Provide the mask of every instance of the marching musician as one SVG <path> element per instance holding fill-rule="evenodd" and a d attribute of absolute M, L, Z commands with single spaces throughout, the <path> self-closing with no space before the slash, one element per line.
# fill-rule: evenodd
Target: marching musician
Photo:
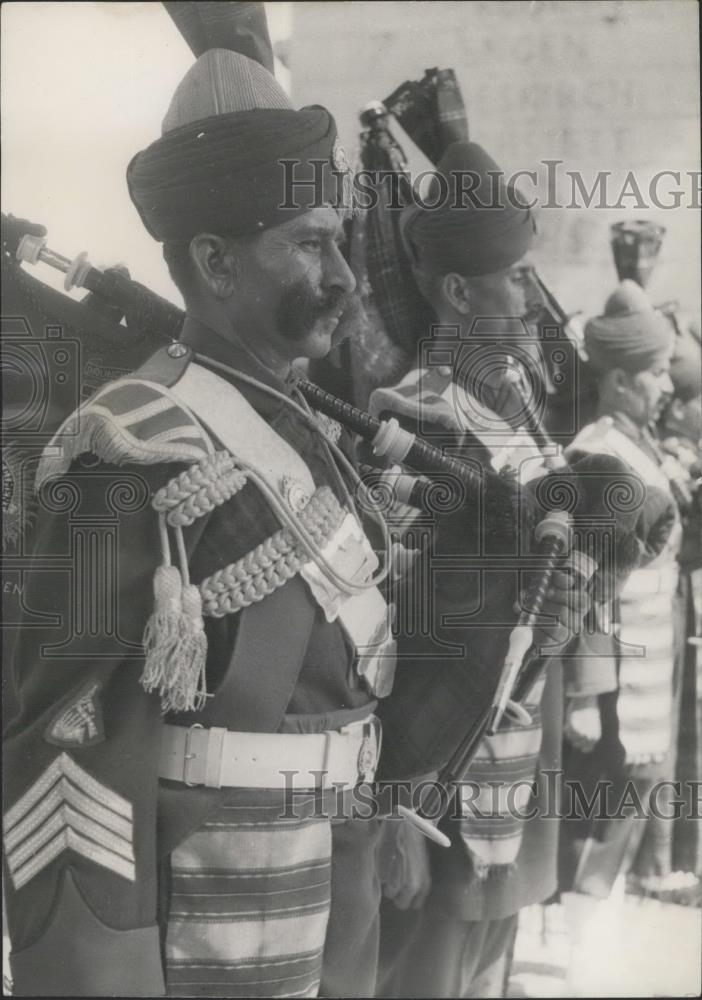
<path fill-rule="evenodd" d="M 324 355 L 352 299 L 355 281 L 340 251 L 339 185 L 345 167 L 332 116 L 321 106 L 295 110 L 270 73 L 242 55 L 214 48 L 200 57 L 176 89 L 158 139 L 134 157 L 127 170 L 130 195 L 149 233 L 158 241 L 188 309 L 182 336 L 130 377 L 109 384 L 66 422 L 44 456 L 37 479 L 42 499 L 33 567 L 26 585 L 27 627 L 21 631 L 12 668 L 20 702 L 7 730 L 3 835 L 12 966 L 17 995 L 265 996 L 292 995 L 371 996 L 375 980 L 379 891 L 375 867 L 378 821 L 346 818 L 328 799 L 373 779 L 380 745 L 376 700 L 390 688 L 393 657 L 377 558 L 364 533 L 334 459 L 339 427 L 322 425 L 294 399 L 288 377 L 293 359 Z M 283 160 L 295 160 L 299 184 L 286 208 Z"/>
<path fill-rule="evenodd" d="M 392 416 L 481 468 L 513 473 L 523 486 L 545 474 L 554 456 L 544 454 L 518 420 L 521 398 L 507 376 L 522 377 L 535 358 L 524 318 L 539 295 L 525 264 L 535 230 L 532 215 L 489 155 L 474 143 L 451 144 L 440 161 L 435 189 L 426 196 L 427 207 L 413 205 L 403 211 L 402 229 L 417 283 L 433 310 L 438 324 L 417 347 L 418 361 L 396 387 L 376 390 L 369 408 L 380 416 Z M 441 821 L 452 845 L 447 849 L 428 845 L 406 824 L 397 828 L 397 842 L 387 852 L 381 926 L 380 996 L 502 996 L 506 954 L 515 934 L 519 909 L 545 899 L 556 889 L 557 820 L 543 817 L 547 795 L 542 769 L 559 767 L 562 689 L 559 662 L 551 660 L 545 681 L 536 685 L 527 702 L 532 723 L 524 729 L 505 721 L 495 736 L 484 739 L 464 779 L 476 782 L 484 814 L 464 807 L 462 816 Z M 431 607 L 430 636 L 399 632 L 396 693 L 383 712 L 386 744 L 380 774 L 414 778 L 446 759 L 444 739 L 457 720 L 468 726 L 467 708 L 494 680 L 505 653 L 506 639 L 519 595 L 514 573 L 489 558 L 498 551 L 502 529 L 487 502 L 482 527 L 472 525 L 461 510 L 437 517 L 428 529 L 429 593 L 422 591 L 417 606 Z M 557 573 L 546 611 L 553 616 L 540 641 L 562 644 L 586 611 L 587 596 L 564 575 Z M 510 799 L 525 813 L 538 802 L 537 817 L 523 823 L 504 803 Z M 450 556 L 454 564 L 433 573 L 430 560 Z M 500 785 L 500 807 L 490 797 L 490 783 Z M 535 780 L 541 788 L 533 801 L 528 788 Z M 472 568 L 462 568 L 455 558 L 473 559 Z M 462 655 L 456 659 L 456 642 L 463 645 Z"/>
<path fill-rule="evenodd" d="M 614 731 L 623 750 L 624 776 L 633 779 L 644 806 L 653 783 L 674 778 L 680 686 L 675 664 L 676 627 L 680 625 L 677 558 L 681 534 L 669 464 L 655 433 L 655 423 L 674 390 L 669 373 L 674 338 L 668 320 L 652 307 L 644 291 L 633 281 L 625 278 L 607 301 L 603 315 L 589 321 L 585 329 L 585 349 L 598 386 L 598 419 L 582 428 L 568 449 L 569 457 L 595 452 L 613 455 L 626 462 L 647 486 L 643 515 L 651 530 L 646 541 L 655 557 L 646 559 L 624 582 L 610 612 L 614 627 L 600 626 L 609 636 L 611 661 L 617 675 L 614 691 L 603 695 L 598 705 L 589 699 L 577 700 L 568 706 L 569 777 L 577 777 L 578 767 L 589 767 Z M 671 874 L 672 842 L 671 788 L 664 788 L 658 798 L 658 810 L 644 822 L 629 824 L 628 844 L 617 835 L 616 824 L 607 827 L 611 855 L 621 850 L 621 859 L 608 866 L 604 852 L 600 864 L 616 873 L 630 867 L 644 880 L 662 880 Z M 614 767 L 614 759 L 602 762 Z"/>

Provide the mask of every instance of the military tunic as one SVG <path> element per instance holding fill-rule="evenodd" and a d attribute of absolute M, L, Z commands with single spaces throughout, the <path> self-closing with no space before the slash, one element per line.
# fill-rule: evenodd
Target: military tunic
<path fill-rule="evenodd" d="M 11 669 L 20 707 L 7 727 L 5 758 L 5 856 L 12 860 L 14 875 L 27 862 L 26 879 L 16 886 L 6 873 L 8 916 L 17 993 L 159 995 L 164 992 L 164 940 L 172 897 L 170 857 L 222 808 L 280 810 L 279 794 L 198 787 L 158 779 L 158 766 L 163 723 L 158 696 L 145 693 L 138 680 L 144 663 L 140 639 L 152 606 L 152 580 L 161 555 L 151 496 L 183 466 L 112 466 L 83 455 L 63 478 L 45 487 L 34 543 L 35 564 L 25 583 L 26 624 L 19 636 Z M 178 714 L 168 721 L 254 732 L 319 732 L 371 714 L 376 703 L 354 671 L 354 650 L 339 622 L 328 622 L 302 581 L 295 577 L 273 595 L 233 615 L 206 619 L 208 703 L 202 712 Z M 299 887 L 323 931 L 298 986 L 308 992 L 317 989 L 321 977 L 329 994 L 368 995 L 374 982 L 378 891 L 374 868 L 375 823 L 343 821 L 332 824 L 330 857 L 320 853 L 321 884 Z M 245 554 L 280 526 L 249 482 L 235 497 L 183 530 L 194 583 Z M 317 486 L 338 487 L 318 435 L 283 403 L 241 382 L 237 387 L 254 408 L 304 459 Z M 289 394 L 289 389 L 249 356 L 226 345 L 205 328 L 191 326 L 192 346 Z M 272 995 L 270 967 L 247 980 L 212 988 L 205 977 L 194 992 L 210 995 Z M 305 901 L 292 890 L 291 920 L 304 911 Z M 351 939 L 345 942 L 337 924 L 341 916 L 351 927 Z M 236 656 L 245 635 L 248 660 Z M 23 835 L 36 838 L 21 855 Z M 168 974 L 175 993 L 184 988 Z M 20 802 L 22 817 L 10 813 Z"/>

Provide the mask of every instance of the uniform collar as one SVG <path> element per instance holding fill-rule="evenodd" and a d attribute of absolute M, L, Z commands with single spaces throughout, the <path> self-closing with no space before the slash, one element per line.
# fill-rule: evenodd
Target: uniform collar
<path fill-rule="evenodd" d="M 616 410 L 610 414 L 612 421 L 618 430 L 634 441 L 639 441 L 643 436 L 643 428 L 637 424 L 624 412 Z"/>
<path fill-rule="evenodd" d="M 617 429 L 641 448 L 659 463 L 662 458 L 658 444 L 649 428 L 638 425 L 626 414 L 620 411 L 615 411 L 611 416 L 612 422 Z"/>

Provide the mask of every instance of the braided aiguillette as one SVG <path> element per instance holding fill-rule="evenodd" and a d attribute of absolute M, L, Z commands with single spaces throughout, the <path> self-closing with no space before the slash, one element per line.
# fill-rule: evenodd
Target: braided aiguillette
<path fill-rule="evenodd" d="M 297 574 L 309 559 L 288 528 L 282 528 L 237 561 L 221 569 L 200 583 L 204 614 L 216 617 L 234 613 L 272 593 Z M 320 487 L 298 516 L 316 545 L 323 546 L 340 526 L 346 514 L 329 487 Z"/>

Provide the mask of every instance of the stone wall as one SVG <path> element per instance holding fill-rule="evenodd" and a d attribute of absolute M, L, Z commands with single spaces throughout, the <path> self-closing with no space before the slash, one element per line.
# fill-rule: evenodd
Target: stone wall
<path fill-rule="evenodd" d="M 699 212 L 690 207 L 696 183 L 683 172 L 699 170 L 699 94 L 698 7 L 692 0 L 632 0 L 628 2 L 486 2 L 358 2 L 293 4 L 292 36 L 288 42 L 293 98 L 297 104 L 324 103 L 336 114 L 342 138 L 351 152 L 358 147 L 358 110 L 371 99 L 383 99 L 405 79 L 419 79 L 428 66 L 455 68 L 468 109 L 471 138 L 483 144 L 505 170 L 537 170 L 542 203 L 546 194 L 545 159 L 560 160 L 557 201 L 570 205 L 572 183 L 565 171 L 580 171 L 589 191 L 599 171 L 611 171 L 604 202 L 618 208 L 543 208 L 539 215 L 540 240 L 537 255 L 542 271 L 568 309 L 596 313 L 617 279 L 607 239 L 610 222 L 638 217 L 655 219 L 667 227 L 667 234 L 650 290 L 655 302 L 677 297 L 690 310 L 699 311 Z M 647 203 L 651 178 L 660 170 L 681 171 L 685 200 L 678 209 L 640 208 L 634 195 L 619 199 L 628 170 L 632 171 Z M 659 185 L 660 200 L 670 200 L 668 186 Z"/>

